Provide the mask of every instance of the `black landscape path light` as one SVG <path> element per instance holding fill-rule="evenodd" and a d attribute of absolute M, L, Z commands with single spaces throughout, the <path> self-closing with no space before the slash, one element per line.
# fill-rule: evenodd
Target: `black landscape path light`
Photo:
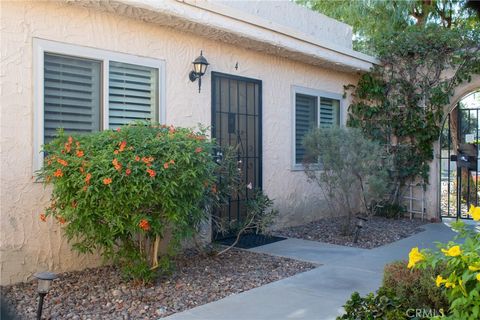
<path fill-rule="evenodd" d="M 40 272 L 35 274 L 34 273 L 34 277 L 38 279 L 38 282 L 37 291 L 39 295 L 39 300 L 37 312 L 37 320 L 40 320 L 42 315 L 44 298 L 47 294 L 49 292 L 52 281 L 58 277 L 55 273 L 49 272 Z"/>
<path fill-rule="evenodd" d="M 355 232 L 354 241 L 352 242 L 357 243 L 358 241 L 358 240 L 360 232 L 364 225 L 364 222 L 368 221 L 367 220 L 367 219 L 363 217 L 357 216 L 357 220 Z"/>
<path fill-rule="evenodd" d="M 193 82 L 197 79 L 198 79 L 199 89 L 199 94 L 201 90 L 201 78 L 205 73 L 209 64 L 203 54 L 202 50 L 199 56 L 192 62 L 194 70 L 190 72 L 189 77 L 189 79 Z"/>

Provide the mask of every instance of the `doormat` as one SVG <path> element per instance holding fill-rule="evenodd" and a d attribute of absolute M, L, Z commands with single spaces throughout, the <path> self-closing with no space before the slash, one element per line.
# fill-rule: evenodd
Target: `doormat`
<path fill-rule="evenodd" d="M 234 246 L 243 249 L 248 249 L 268 244 L 280 241 L 287 239 L 288 238 L 282 237 L 265 235 L 252 233 L 248 233 L 250 234 L 245 234 L 241 236 L 239 242 Z M 224 239 L 216 240 L 216 243 L 222 244 L 228 246 L 232 245 L 235 241 L 236 237 L 229 237 Z"/>

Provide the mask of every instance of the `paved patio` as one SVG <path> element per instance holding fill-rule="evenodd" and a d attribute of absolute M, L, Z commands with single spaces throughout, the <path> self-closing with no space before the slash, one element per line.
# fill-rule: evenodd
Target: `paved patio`
<path fill-rule="evenodd" d="M 399 259 L 407 259 L 410 249 L 415 246 L 422 248 L 429 247 L 435 247 L 434 241 L 446 242 L 456 234 L 444 223 L 424 225 L 425 231 L 391 244 L 370 250 L 346 247 L 298 239 L 290 239 L 251 249 L 253 251 L 318 263 L 323 265 L 310 271 L 232 296 L 176 314 L 166 318 L 170 320 L 248 320 L 292 319 L 327 320 L 334 319 L 342 312 L 342 306 L 354 290 L 363 294 L 374 291 L 381 285 L 384 264 Z"/>

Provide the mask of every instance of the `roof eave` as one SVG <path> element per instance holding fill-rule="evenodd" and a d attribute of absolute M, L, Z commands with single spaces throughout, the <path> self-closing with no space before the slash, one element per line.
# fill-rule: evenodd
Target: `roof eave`
<path fill-rule="evenodd" d="M 196 34 L 205 37 L 253 50 L 275 55 L 317 66 L 349 73 L 355 72 L 366 72 L 379 61 L 375 58 L 353 50 L 327 43 L 289 28 L 247 13 L 242 12 L 226 6 L 205 1 L 185 0 L 156 1 L 144 0 L 120 0 L 106 1 L 66 0 L 71 3 L 127 16 L 149 22 Z"/>

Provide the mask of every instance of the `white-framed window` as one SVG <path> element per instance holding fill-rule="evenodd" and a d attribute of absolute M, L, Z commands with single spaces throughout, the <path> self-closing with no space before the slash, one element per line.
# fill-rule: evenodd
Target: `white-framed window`
<path fill-rule="evenodd" d="M 35 38 L 33 42 L 34 54 L 34 170 L 40 169 L 43 163 L 43 154 L 41 154 L 41 146 L 55 138 L 57 128 L 63 128 L 66 133 L 85 133 L 108 129 L 113 129 L 133 121 L 146 121 L 165 122 L 165 61 L 157 59 L 149 58 Z"/>
<path fill-rule="evenodd" d="M 293 142 L 292 165 L 292 170 L 302 170 L 305 154 L 305 150 L 303 143 L 305 136 L 309 131 L 316 127 L 327 128 L 325 127 L 339 126 L 343 124 L 343 114 L 342 110 L 343 106 L 343 99 L 342 95 L 318 90 L 295 86 L 292 86 L 293 123 Z"/>

